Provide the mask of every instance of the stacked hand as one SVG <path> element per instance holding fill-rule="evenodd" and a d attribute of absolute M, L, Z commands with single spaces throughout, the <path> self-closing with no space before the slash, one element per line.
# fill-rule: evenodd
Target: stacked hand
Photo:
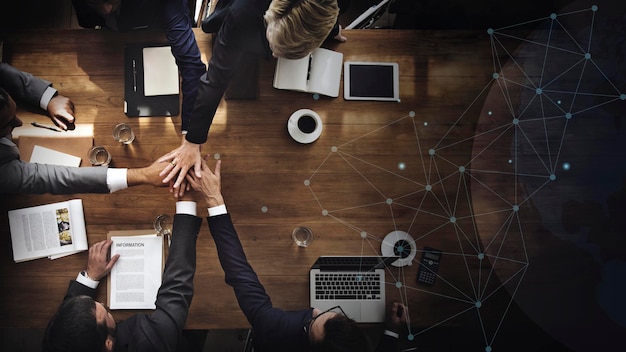
<path fill-rule="evenodd" d="M 201 145 L 195 144 L 184 140 L 181 146 L 163 156 L 156 161 L 161 162 L 166 162 L 168 163 L 158 176 L 165 177 L 161 182 L 166 183 L 176 180 L 172 186 L 173 190 L 177 195 L 181 196 L 188 187 L 185 182 L 187 173 L 193 168 L 194 175 L 198 178 L 202 178 L 201 171 L 202 159 L 200 153 L 200 149 Z"/>

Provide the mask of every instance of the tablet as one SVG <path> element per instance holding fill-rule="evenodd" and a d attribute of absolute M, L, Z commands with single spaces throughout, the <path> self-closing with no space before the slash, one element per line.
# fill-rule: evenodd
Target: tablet
<path fill-rule="evenodd" d="M 389 62 L 344 62 L 344 100 L 363 100 L 386 101 L 400 101 L 399 92 L 399 77 L 398 64 Z"/>

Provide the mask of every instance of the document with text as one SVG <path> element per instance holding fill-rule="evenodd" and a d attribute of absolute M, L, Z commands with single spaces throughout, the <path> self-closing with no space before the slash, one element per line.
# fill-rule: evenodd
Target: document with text
<path fill-rule="evenodd" d="M 155 309 L 156 296 L 161 283 L 163 264 L 163 237 L 155 234 L 147 234 L 145 235 L 115 236 L 110 237 L 113 242 L 111 249 L 111 257 L 119 253 L 120 257 L 111 271 L 109 279 L 109 309 Z"/>

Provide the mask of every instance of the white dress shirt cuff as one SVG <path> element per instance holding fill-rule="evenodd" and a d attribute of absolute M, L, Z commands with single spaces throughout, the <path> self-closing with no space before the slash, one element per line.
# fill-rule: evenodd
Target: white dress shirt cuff
<path fill-rule="evenodd" d="M 227 210 L 225 204 L 223 204 L 221 205 L 209 208 L 208 207 L 208 211 L 209 217 L 226 214 L 227 212 Z"/>
<path fill-rule="evenodd" d="M 197 212 L 196 211 L 196 202 L 192 201 L 177 201 L 176 204 L 176 214 L 184 214 L 196 216 Z"/>
<path fill-rule="evenodd" d="M 93 289 L 95 289 L 98 287 L 99 283 L 99 281 L 92 280 L 92 279 L 82 274 L 82 272 L 80 272 L 77 276 L 76 281 L 84 285 Z"/>
<path fill-rule="evenodd" d="M 124 168 L 107 168 L 107 185 L 111 193 L 124 189 L 128 187 L 127 180 L 127 173 L 128 169 Z"/>
<path fill-rule="evenodd" d="M 57 94 L 57 90 L 56 89 L 49 86 L 44 92 L 41 97 L 40 100 L 40 106 L 42 109 L 47 111 L 50 100 Z"/>

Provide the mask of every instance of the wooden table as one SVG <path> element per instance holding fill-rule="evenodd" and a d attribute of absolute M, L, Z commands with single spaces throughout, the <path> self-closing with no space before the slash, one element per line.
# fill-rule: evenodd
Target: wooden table
<path fill-rule="evenodd" d="M 430 246 L 459 254 L 458 230 L 467 231 L 469 242 L 479 244 L 469 222 L 460 221 L 471 209 L 466 196 L 458 197 L 452 187 L 445 189 L 446 175 L 457 173 L 459 169 L 441 163 L 436 171 L 429 159 L 428 150 L 444 142 L 451 146 L 437 154 L 455 166 L 470 162 L 471 146 L 451 143 L 474 135 L 473 115 L 480 111 L 480 93 L 491 80 L 491 55 L 488 36 L 482 31 L 346 30 L 347 42 L 328 46 L 344 54 L 344 61 L 389 61 L 399 63 L 401 102 L 357 102 L 321 96 L 317 101 L 309 94 L 274 89 L 271 85 L 275 61 L 261 61 L 258 100 L 222 100 L 203 152 L 221 158 L 223 194 L 249 260 L 276 306 L 288 310 L 308 307 L 308 270 L 319 255 L 380 255 L 382 239 L 392 230 L 406 231 L 415 238 L 417 247 Z M 137 32 L 123 35 L 95 30 L 52 30 L 14 33 L 4 42 L 5 60 L 18 68 L 53 82 L 54 86 L 75 102 L 78 123 L 94 123 L 94 143 L 106 146 L 112 154 L 112 167 L 141 167 L 180 145 L 180 117 L 127 118 L 123 112 L 123 43 L 147 41 L 166 42 L 160 32 Z M 41 195 L 3 196 L 0 230 L 7 244 L 0 249 L 0 327 L 45 327 L 65 293 L 69 281 L 87 264 L 87 252 L 52 261 L 43 259 L 17 264 L 13 263 L 5 210 L 82 197 L 90 245 L 106 238 L 107 231 L 151 228 L 152 219 L 159 213 L 175 213 L 174 200 L 166 189 L 141 186 L 105 195 L 86 194 L 63 196 Z M 434 287 L 417 286 L 415 279 L 420 252 L 410 266 L 388 270 L 387 300 L 400 300 L 409 306 L 414 335 L 435 324 L 460 325 L 467 320 L 477 322 L 473 300 L 458 293 L 471 290 L 470 278 L 488 271 L 488 263 L 467 264 L 459 255 L 444 255 L 439 279 Z M 244 328 L 249 326 L 238 306 L 231 288 L 225 284 L 211 235 L 205 225 L 200 233 L 194 296 L 187 328 Z M 300 145 L 291 139 L 285 127 L 290 114 L 303 107 L 316 111 L 325 123 L 321 138 L 312 144 Z M 110 135 L 114 125 L 123 121 L 130 123 L 138 137 L 130 146 L 118 145 Z M 291 230 L 300 225 L 311 227 L 316 237 L 308 249 L 298 248 L 291 239 Z M 211 35 L 195 32 L 205 63 L 211 55 Z M 18 115 L 27 123 L 34 121 L 47 122 L 46 117 L 19 109 Z M 453 214 L 428 209 L 441 209 L 446 202 L 460 220 L 454 226 Z M 124 319 L 136 311 L 115 311 L 116 319 Z M 450 130 L 459 117 L 466 115 L 468 122 Z M 106 302 L 105 281 L 96 298 Z M 497 322 L 501 315 L 490 317 L 485 308 L 482 319 Z M 424 189 L 437 177 L 429 194 Z"/>

